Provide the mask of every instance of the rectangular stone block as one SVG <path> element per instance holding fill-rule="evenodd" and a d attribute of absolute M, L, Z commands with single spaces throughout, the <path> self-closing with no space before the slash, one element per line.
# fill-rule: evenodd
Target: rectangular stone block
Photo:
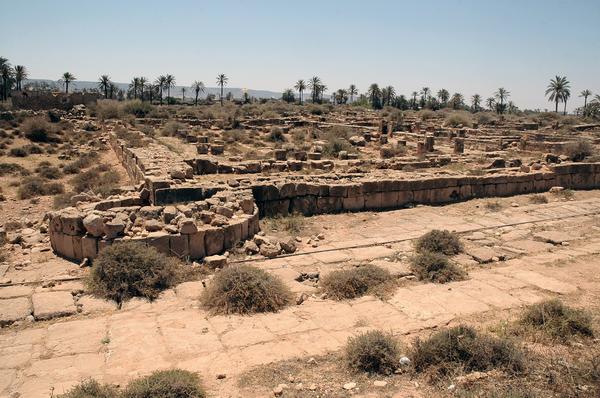
<path fill-rule="evenodd" d="M 398 191 L 387 191 L 381 193 L 381 207 L 385 209 L 393 209 L 398 207 L 398 200 L 399 198 Z"/>
<path fill-rule="evenodd" d="M 170 242 L 170 249 L 171 255 L 175 255 L 179 258 L 185 258 L 190 255 L 189 246 L 188 235 L 175 234 L 169 236 Z"/>
<path fill-rule="evenodd" d="M 87 258 L 92 259 L 96 258 L 98 253 L 98 238 L 93 237 L 89 236 L 85 236 L 81 238 L 82 256 L 83 258 Z"/>
<path fill-rule="evenodd" d="M 81 236 L 72 236 L 71 239 L 72 244 L 73 248 L 73 259 L 79 260 L 80 261 L 83 259 L 82 246 Z"/>
<path fill-rule="evenodd" d="M 367 210 L 377 210 L 382 209 L 382 202 L 383 196 L 381 192 L 369 192 L 371 193 L 366 193 L 364 196 L 365 208 Z"/>
<path fill-rule="evenodd" d="M 151 232 L 148 236 L 146 241 L 148 245 L 154 247 L 158 251 L 165 254 L 170 255 L 170 238 L 169 233 L 161 231 L 157 231 L 155 232 Z"/>
<path fill-rule="evenodd" d="M 343 210 L 350 211 L 362 211 L 365 207 L 365 201 L 364 196 L 361 195 L 359 196 L 348 197 L 342 198 Z"/>
<path fill-rule="evenodd" d="M 193 234 L 189 235 L 189 245 L 190 257 L 193 259 L 203 259 L 206 255 L 205 248 L 205 244 L 204 240 L 205 230 L 200 230 Z"/>
<path fill-rule="evenodd" d="M 222 228 L 214 227 L 208 227 L 204 230 L 205 234 L 204 237 L 205 241 L 205 245 L 206 255 L 209 256 L 222 253 L 224 249 L 224 233 Z"/>

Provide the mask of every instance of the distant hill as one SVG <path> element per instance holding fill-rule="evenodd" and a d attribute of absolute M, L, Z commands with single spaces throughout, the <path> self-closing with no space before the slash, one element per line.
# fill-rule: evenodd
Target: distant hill
<path fill-rule="evenodd" d="M 224 95 L 231 92 L 235 98 L 241 98 L 245 89 L 251 97 L 260 98 L 264 98 L 268 99 L 273 98 L 281 99 L 282 93 L 265 90 L 246 89 L 225 87 L 224 90 Z M 69 91 L 75 91 L 90 90 L 97 89 L 98 82 L 94 81 L 77 81 L 77 80 L 69 84 Z M 195 94 L 190 87 L 180 86 L 176 86 L 171 89 L 171 97 L 182 98 L 182 88 L 186 87 L 186 99 L 193 98 Z M 57 81 L 45 79 L 29 79 L 23 84 L 32 83 L 46 84 L 57 89 L 63 89 L 62 84 Z M 201 94 L 199 98 L 204 98 L 209 94 L 220 95 L 220 88 L 216 87 L 206 87 L 204 94 Z M 124 91 L 127 91 L 129 87 L 129 83 L 119 83 L 115 82 L 114 84 Z"/>

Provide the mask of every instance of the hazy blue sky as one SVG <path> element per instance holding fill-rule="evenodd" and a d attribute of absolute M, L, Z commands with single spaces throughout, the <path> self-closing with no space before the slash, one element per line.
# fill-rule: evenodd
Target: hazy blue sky
<path fill-rule="evenodd" d="M 98 1 L 24 0 L 14 1 L 2 0 L 3 17 L 0 26 L 0 56 L 8 57 L 11 63 L 27 65 L 32 78 L 58 79 L 63 72 L 70 71 L 80 80 L 96 80 L 100 74 L 109 74 L 114 81 L 127 82 L 134 76 L 142 75 L 153 79 L 160 74 L 175 74 L 177 84 L 188 85 L 195 80 L 201 80 L 211 87 L 218 72 L 230 76 L 230 86 L 279 91 L 292 86 L 298 78 L 320 77 L 331 91 L 355 83 L 363 92 L 371 82 L 395 86 L 397 93 L 408 94 L 426 85 L 435 92 L 440 88 L 461 92 L 468 98 L 475 92 L 487 98 L 500 86 L 507 88 L 520 108 L 552 108 L 543 96 L 548 80 L 556 74 L 566 74 L 572 84 L 572 105 L 580 105 L 578 94 L 584 87 L 600 94 L 600 0 L 510 0 L 380 1 L 376 0 L 314 1 L 190 1 L 108 0 Z"/>

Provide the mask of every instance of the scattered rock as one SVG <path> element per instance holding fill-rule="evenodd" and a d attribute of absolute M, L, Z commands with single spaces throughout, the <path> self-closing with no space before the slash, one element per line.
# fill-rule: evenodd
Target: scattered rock
<path fill-rule="evenodd" d="M 351 390 L 355 388 L 356 388 L 357 384 L 354 382 L 350 382 L 345 384 L 344 383 L 343 388 L 346 390 Z"/>

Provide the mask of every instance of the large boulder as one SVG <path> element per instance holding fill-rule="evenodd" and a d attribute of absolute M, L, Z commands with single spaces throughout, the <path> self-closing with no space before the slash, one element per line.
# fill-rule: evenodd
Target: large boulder
<path fill-rule="evenodd" d="M 94 237 L 101 237 L 104 233 L 104 221 L 102 217 L 93 213 L 86 216 L 83 220 L 83 224 L 85 229 L 86 229 L 87 233 Z"/>

